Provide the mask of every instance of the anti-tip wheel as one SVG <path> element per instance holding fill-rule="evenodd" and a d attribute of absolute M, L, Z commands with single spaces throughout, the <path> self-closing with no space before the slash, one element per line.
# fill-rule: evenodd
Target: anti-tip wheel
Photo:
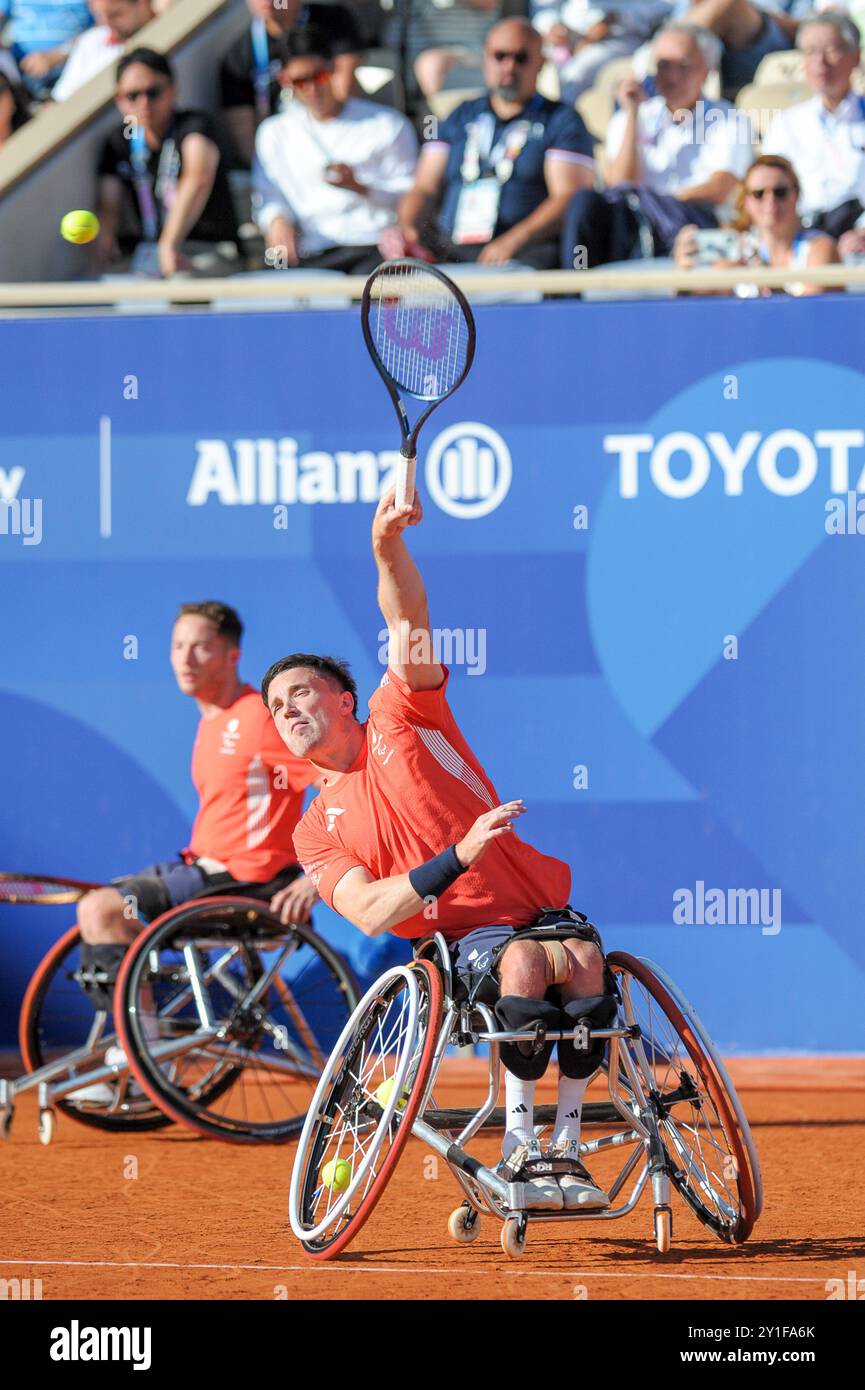
<path fill-rule="evenodd" d="M 655 1237 L 658 1252 L 662 1254 L 668 1253 L 671 1247 L 672 1231 L 672 1214 L 669 1207 L 656 1208 L 654 1215 Z"/>
<path fill-rule="evenodd" d="M 472 1208 L 463 1203 L 451 1213 L 448 1219 L 448 1231 L 451 1238 L 460 1243 L 470 1244 L 474 1242 L 480 1234 L 480 1221 L 478 1213 Z"/>
<path fill-rule="evenodd" d="M 56 1116 L 53 1109 L 46 1108 L 39 1111 L 38 1134 L 40 1143 L 44 1145 L 49 1145 L 52 1141 L 56 1128 Z"/>
<path fill-rule="evenodd" d="M 10 1108 L 2 1112 L 0 1116 L 0 1137 L 6 1139 L 10 1137 L 12 1129 L 14 1111 Z"/>
<path fill-rule="evenodd" d="M 525 1226 L 517 1219 L 509 1218 L 502 1225 L 500 1238 L 503 1251 L 510 1258 L 518 1258 L 524 1253 L 526 1244 Z"/>

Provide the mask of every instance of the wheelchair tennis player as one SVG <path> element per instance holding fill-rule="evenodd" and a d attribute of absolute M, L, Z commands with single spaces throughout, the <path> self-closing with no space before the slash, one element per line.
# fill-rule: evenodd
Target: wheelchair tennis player
<path fill-rule="evenodd" d="M 288 753 L 262 709 L 254 688 L 240 678 L 238 669 L 243 626 L 237 611 L 224 603 L 209 601 L 182 604 L 172 630 L 170 661 L 180 692 L 194 699 L 201 715 L 192 756 L 192 778 L 200 799 L 189 846 L 176 857 L 123 877 L 82 897 L 76 908 L 82 941 L 80 981 L 94 1008 L 111 1010 L 115 984 L 124 955 L 142 927 L 175 906 L 206 893 L 242 893 L 269 899 L 278 887 L 291 921 L 306 922 L 318 894 L 296 863 L 291 837 L 302 811 L 303 791 L 317 779 L 309 763 Z M 71 1099 L 101 1102 L 111 1098 L 110 1086 L 97 1083 L 72 1094 Z M 121 1048 L 109 1048 L 105 1058 L 109 1066 L 127 1061 Z"/>
<path fill-rule="evenodd" d="M 526 808 L 519 799 L 500 804 L 495 788 L 463 738 L 447 702 L 448 671 L 433 658 L 426 590 L 402 534 L 423 519 L 419 499 L 398 511 L 393 490 L 382 497 L 373 522 L 373 550 L 378 572 L 378 600 L 391 636 L 389 669 L 370 701 L 368 722 L 358 722 L 356 685 L 345 663 L 331 658 L 297 652 L 274 663 L 263 677 L 261 692 L 282 739 L 296 757 L 309 759 L 320 774 L 320 793 L 294 831 L 296 856 L 323 899 L 370 938 L 389 931 L 414 941 L 439 930 L 448 941 L 457 975 L 471 998 L 492 1005 L 502 1029 L 515 1030 L 538 1023 L 547 1031 L 571 1030 L 580 1019 L 598 1028 L 610 1025 L 617 1007 L 598 931 L 568 906 L 570 867 L 526 844 L 513 829 Z M 533 1043 L 502 1044 L 501 1057 L 506 1069 L 506 1128 L 498 1173 L 508 1181 L 526 1183 L 526 1206 L 547 1210 L 606 1208 L 610 1201 L 579 1160 L 582 1102 L 590 1079 L 602 1061 L 601 1052 L 577 1053 L 571 1040 L 557 1045 L 560 1074 L 556 1119 L 548 1152 L 542 1152 L 533 1127 L 534 1087 L 548 1065 L 552 1049 L 538 1029 Z M 285 893 L 272 898 L 272 909 L 285 912 Z"/>

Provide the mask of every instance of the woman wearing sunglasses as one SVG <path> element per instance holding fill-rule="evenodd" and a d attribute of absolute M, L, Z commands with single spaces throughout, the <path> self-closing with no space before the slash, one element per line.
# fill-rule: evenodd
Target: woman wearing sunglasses
<path fill-rule="evenodd" d="M 729 268 L 737 266 L 781 268 L 808 268 L 840 262 L 835 240 L 828 235 L 803 229 L 797 212 L 800 184 L 792 164 L 781 156 L 763 155 L 754 160 L 738 188 L 731 231 L 738 234 L 738 242 L 732 241 L 739 254 L 713 260 L 713 268 Z M 674 256 L 678 269 L 692 269 L 699 262 L 700 240 L 696 226 L 687 225 L 679 232 L 674 245 Z M 812 295 L 824 292 L 829 287 L 798 282 L 785 285 L 785 293 L 798 295 Z M 741 297 L 772 294 L 771 290 L 744 285 L 733 291 Z"/>

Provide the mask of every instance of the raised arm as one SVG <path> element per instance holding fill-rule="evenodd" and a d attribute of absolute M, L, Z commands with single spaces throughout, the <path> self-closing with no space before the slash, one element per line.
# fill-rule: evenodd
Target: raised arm
<path fill-rule="evenodd" d="M 406 546 L 403 533 L 407 527 L 419 524 L 424 514 L 417 493 L 412 504 L 398 511 L 395 504 L 395 489 L 390 489 L 381 498 L 373 521 L 372 546 L 378 573 L 378 602 L 390 635 L 390 668 L 414 690 L 434 689 L 441 685 L 445 675 L 441 665 L 434 660 L 426 590 L 419 571 Z"/>

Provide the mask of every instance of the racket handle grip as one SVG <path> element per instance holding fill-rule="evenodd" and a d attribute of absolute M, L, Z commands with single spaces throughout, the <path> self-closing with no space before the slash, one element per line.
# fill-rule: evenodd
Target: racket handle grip
<path fill-rule="evenodd" d="M 416 455 L 407 455 L 402 452 L 397 467 L 395 504 L 398 509 L 410 504 L 414 501 L 415 489 Z"/>

